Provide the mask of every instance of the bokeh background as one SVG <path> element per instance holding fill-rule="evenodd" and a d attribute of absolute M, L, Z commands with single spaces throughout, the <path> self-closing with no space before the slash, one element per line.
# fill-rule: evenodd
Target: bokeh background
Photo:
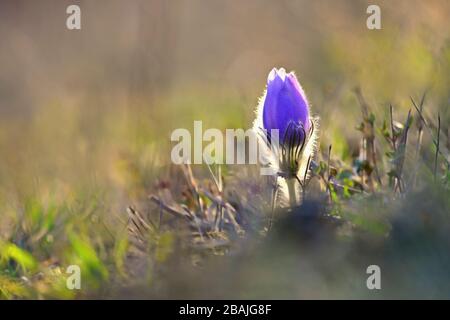
<path fill-rule="evenodd" d="M 205 127 L 224 128 L 251 128 L 255 107 L 264 89 L 268 72 L 274 67 L 283 67 L 296 72 L 310 100 L 312 113 L 321 118 L 321 149 L 333 144 L 333 152 L 344 160 L 355 152 L 358 139 L 355 128 L 360 121 L 360 110 L 353 89 L 359 86 L 378 119 L 387 116 L 389 103 L 394 106 L 396 114 L 403 119 L 412 107 L 410 97 L 418 100 L 427 92 L 425 114 L 432 120 L 440 112 L 443 138 L 448 136 L 450 113 L 450 2 L 445 0 L 366 1 L 362 0 L 205 1 L 197 0 L 62 1 L 1 0 L 0 9 L 0 239 L 24 250 L 25 269 L 57 263 L 63 264 L 78 259 L 92 269 L 92 282 L 98 284 L 112 277 L 111 264 L 123 269 L 120 259 L 125 253 L 125 242 L 118 241 L 126 223 L 126 207 L 143 201 L 161 179 L 171 180 L 170 135 L 173 129 L 182 127 L 191 129 L 194 120 L 203 120 Z M 0 273 L 6 297 L 66 296 L 46 282 L 31 295 L 16 278 L 18 273 Z M 81 30 L 66 30 L 66 7 L 77 3 L 81 8 Z M 366 8 L 370 3 L 381 6 L 382 30 L 368 30 Z M 115 255 L 109 256 L 109 247 L 114 249 Z"/>

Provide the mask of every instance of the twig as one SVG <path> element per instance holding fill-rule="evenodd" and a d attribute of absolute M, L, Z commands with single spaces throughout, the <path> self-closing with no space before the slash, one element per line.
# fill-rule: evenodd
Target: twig
<path fill-rule="evenodd" d="M 422 143 L 423 129 L 423 123 L 422 119 L 419 119 L 418 124 L 418 136 L 416 148 L 416 158 L 418 159 L 420 151 L 421 143 Z M 423 95 L 419 106 L 421 114 L 423 111 L 423 107 L 425 99 L 426 93 L 426 91 Z"/>
<path fill-rule="evenodd" d="M 396 143 L 395 145 L 396 139 L 396 137 L 394 129 L 393 111 L 393 109 L 392 104 L 390 104 L 390 118 L 391 132 L 392 136 L 391 140 L 392 146 L 395 151 L 396 147 Z"/>
<path fill-rule="evenodd" d="M 149 200 L 155 203 L 165 210 L 169 213 L 173 215 L 178 217 L 180 216 L 185 218 L 190 221 L 191 220 L 193 219 L 193 216 L 188 214 L 188 213 L 181 212 L 167 205 L 160 199 L 154 195 L 150 195 L 149 198 Z"/>
<path fill-rule="evenodd" d="M 435 146 L 437 147 L 437 141 L 434 137 L 431 129 L 428 123 L 425 119 L 422 113 L 419 109 L 412 97 L 410 97 L 411 100 L 415 108 L 424 124 L 428 131 L 430 135 Z M 448 158 L 448 155 L 445 155 L 440 148 L 436 148 L 439 150 L 437 152 L 443 157 L 446 162 L 447 166 L 450 166 L 450 162 Z"/>
<path fill-rule="evenodd" d="M 364 190 L 365 189 L 362 190 L 346 186 L 345 186 L 333 181 L 330 181 L 330 182 L 334 187 L 338 187 L 343 189 L 345 188 L 356 193 L 360 193 L 368 195 L 369 193 Z M 310 163 L 311 171 L 313 172 L 313 176 L 322 179 L 325 184 L 327 183 L 323 176 L 319 175 L 314 173 L 314 169 L 318 167 L 318 164 L 313 160 L 311 160 Z"/>
<path fill-rule="evenodd" d="M 400 193 L 404 192 L 402 173 L 403 173 L 403 169 L 406 152 L 406 148 L 409 129 L 411 124 L 411 110 L 409 110 L 407 118 L 402 130 L 400 139 L 399 143 L 396 147 L 395 152 L 394 164 L 395 176 L 396 182 L 394 190 L 395 191 L 399 189 Z"/>
<path fill-rule="evenodd" d="M 203 205 L 198 191 L 198 187 L 192 172 L 191 165 L 187 164 L 183 166 L 183 172 L 188 183 L 194 195 L 197 202 L 198 208 L 198 213 L 202 213 L 202 209 Z"/>
<path fill-rule="evenodd" d="M 307 182 L 307 176 L 308 172 L 310 169 L 311 162 L 312 158 L 310 155 L 307 162 L 307 165 L 304 173 L 303 180 L 304 187 L 303 188 L 303 196 L 306 191 L 306 187 L 308 186 L 309 182 L 308 180 Z"/>
<path fill-rule="evenodd" d="M 268 229 L 268 231 L 270 231 L 272 227 L 274 218 L 275 208 L 276 200 L 278 189 L 278 176 L 275 176 L 275 183 L 272 194 L 271 213 L 269 220 Z"/>
<path fill-rule="evenodd" d="M 421 118 L 420 117 L 417 123 L 418 131 L 418 133 L 416 147 L 415 163 L 416 163 L 414 172 L 413 173 L 412 182 L 411 184 L 412 188 L 415 188 L 416 184 L 418 171 L 420 164 L 419 160 L 420 156 L 420 151 L 423 138 L 423 126 L 424 126 L 423 122 Z M 423 108 L 426 95 L 426 90 L 422 96 L 421 101 L 419 106 L 420 112 L 423 112 Z"/>
<path fill-rule="evenodd" d="M 365 149 L 365 158 L 373 167 L 377 181 L 381 186 L 382 183 L 378 168 L 376 157 L 375 142 L 375 132 L 373 123 L 370 120 L 369 107 L 359 87 L 357 87 L 354 91 L 357 97 L 361 107 L 363 118 L 364 123 L 363 140 L 363 146 Z M 373 190 L 373 184 L 371 174 L 367 174 L 368 182 Z"/>
<path fill-rule="evenodd" d="M 357 189 L 352 187 L 346 186 L 343 185 L 333 181 L 328 182 L 334 187 L 337 187 L 343 189 L 347 189 L 350 191 L 357 193 L 365 194 L 368 195 L 369 193 L 364 190 Z M 327 183 L 327 182 L 324 177 L 319 175 L 314 175 L 322 179 L 325 184 Z"/>
<path fill-rule="evenodd" d="M 210 165 L 207 162 L 207 166 L 210 173 L 217 188 L 220 193 L 222 191 L 221 188 L 219 180 L 218 180 L 212 170 Z"/>
<path fill-rule="evenodd" d="M 242 231 L 242 229 L 235 219 L 233 215 L 234 214 L 236 214 L 236 210 L 228 203 L 219 197 L 217 197 L 212 194 L 206 190 L 202 189 L 201 188 L 201 192 L 212 201 L 216 204 L 226 209 L 227 214 L 231 222 L 234 226 L 236 231 L 238 232 Z"/>
<path fill-rule="evenodd" d="M 215 229 L 221 230 L 221 224 L 223 216 L 222 206 L 221 204 L 217 204 L 215 217 L 214 222 Z M 211 168 L 211 167 L 208 163 L 207 166 L 216 186 L 217 189 L 220 195 L 222 194 L 222 186 L 220 172 L 219 173 L 219 179 L 217 179 Z"/>
<path fill-rule="evenodd" d="M 327 187 L 327 192 L 329 193 L 330 201 L 331 203 L 332 201 L 332 196 L 330 186 L 330 164 L 331 154 L 332 146 L 330 143 L 328 150 L 327 168 L 327 180 L 328 180 L 326 185 Z"/>
<path fill-rule="evenodd" d="M 438 122 L 437 137 L 437 141 L 435 157 L 434 170 L 434 180 L 436 180 L 437 170 L 438 161 L 438 157 L 440 145 L 440 134 L 441 122 L 440 115 L 438 112 Z"/>

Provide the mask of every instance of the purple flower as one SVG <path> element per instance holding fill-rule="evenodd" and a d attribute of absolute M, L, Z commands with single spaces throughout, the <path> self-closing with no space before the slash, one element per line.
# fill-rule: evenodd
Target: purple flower
<path fill-rule="evenodd" d="M 292 135 L 290 130 L 301 131 L 301 138 L 304 139 L 310 128 L 310 119 L 308 102 L 304 92 L 296 77 L 293 72 L 286 74 L 285 68 L 276 69 L 275 67 L 269 74 L 267 84 L 267 90 L 263 104 L 263 114 L 262 112 L 263 127 L 267 130 L 270 138 L 270 129 L 279 129 L 279 135 L 282 144 Z"/>
<path fill-rule="evenodd" d="M 253 131 L 258 135 L 259 149 L 261 157 L 269 171 L 264 171 L 276 176 L 275 182 L 275 194 L 277 199 L 286 205 L 287 199 L 292 207 L 298 204 L 304 194 L 306 181 L 309 177 L 310 165 L 316 149 L 317 141 L 317 132 L 318 118 L 310 116 L 309 104 L 302 88 L 293 72 L 287 73 L 284 68 L 274 69 L 269 73 L 266 91 L 259 101 L 256 111 L 256 118 L 253 123 Z M 282 196 L 278 198 L 278 187 Z"/>

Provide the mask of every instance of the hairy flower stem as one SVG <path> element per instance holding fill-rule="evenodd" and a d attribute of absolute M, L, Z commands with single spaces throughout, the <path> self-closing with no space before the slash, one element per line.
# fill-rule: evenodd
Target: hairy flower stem
<path fill-rule="evenodd" d="M 285 180 L 287 181 L 286 182 L 288 190 L 289 198 L 289 202 L 291 207 L 295 207 L 297 203 L 296 198 L 295 186 L 296 180 L 293 178 L 289 178 Z"/>

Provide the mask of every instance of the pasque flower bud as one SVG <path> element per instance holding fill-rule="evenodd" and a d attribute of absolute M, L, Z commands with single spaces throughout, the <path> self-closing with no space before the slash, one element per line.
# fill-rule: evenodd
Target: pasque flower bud
<path fill-rule="evenodd" d="M 254 123 L 254 130 L 259 133 L 261 145 L 266 152 L 266 157 L 270 166 L 274 169 L 278 177 L 282 177 L 285 181 L 284 185 L 289 185 L 295 190 L 289 190 L 289 198 L 294 197 L 303 186 L 308 174 L 308 164 L 313 154 L 315 146 L 317 119 L 311 118 L 308 100 L 297 78 L 293 72 L 288 73 L 282 68 L 278 69 L 274 68 L 269 74 L 267 82 L 267 88 L 259 103 L 257 111 L 257 117 Z M 293 188 L 291 179 L 295 180 L 300 185 Z M 283 192 L 284 187 L 282 183 L 280 186 Z M 275 136 L 273 130 L 278 130 Z M 274 141 L 276 137 L 279 141 Z"/>

